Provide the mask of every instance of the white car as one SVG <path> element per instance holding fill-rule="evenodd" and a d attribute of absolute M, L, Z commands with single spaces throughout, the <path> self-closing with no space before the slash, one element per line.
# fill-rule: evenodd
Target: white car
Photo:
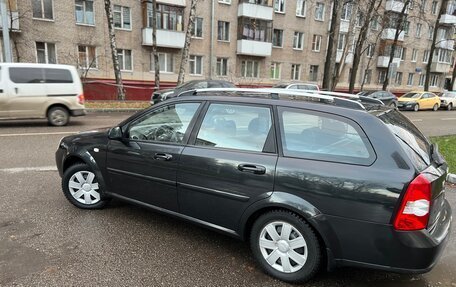
<path fill-rule="evenodd" d="M 440 108 L 444 108 L 448 110 L 449 111 L 453 109 L 456 105 L 456 91 L 445 91 L 439 94 L 439 96 L 441 103 Z"/>

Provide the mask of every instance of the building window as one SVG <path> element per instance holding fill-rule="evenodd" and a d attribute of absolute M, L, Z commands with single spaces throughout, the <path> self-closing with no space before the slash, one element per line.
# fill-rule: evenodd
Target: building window
<path fill-rule="evenodd" d="M 404 36 L 408 36 L 409 34 L 410 25 L 410 21 L 406 21 L 405 20 L 403 29 L 404 33 Z"/>
<path fill-rule="evenodd" d="M 379 17 L 380 16 L 376 15 L 372 17 L 370 21 L 370 29 L 375 30 L 375 31 L 379 29 Z"/>
<path fill-rule="evenodd" d="M 406 48 L 404 47 L 398 47 L 399 49 L 399 58 L 402 60 L 400 61 L 404 61 L 406 58 Z"/>
<path fill-rule="evenodd" d="M 84 69 L 97 68 L 96 47 L 92 46 L 88 46 L 80 45 L 78 47 L 78 64 L 79 68 Z"/>
<path fill-rule="evenodd" d="M 431 10 L 432 14 L 436 15 L 437 13 L 438 2 L 437 1 L 433 1 L 431 6 Z"/>
<path fill-rule="evenodd" d="M 75 11 L 76 23 L 80 24 L 93 25 L 95 24 L 94 18 L 93 1 L 91 0 L 75 0 Z"/>
<path fill-rule="evenodd" d="M 309 81 L 311 81 L 316 82 L 318 79 L 318 70 L 319 66 L 317 65 L 310 65 L 309 76 Z"/>
<path fill-rule="evenodd" d="M 324 3 L 318 2 L 317 1 L 315 8 L 315 20 L 322 21 L 324 21 L 324 16 L 325 8 Z"/>
<path fill-rule="evenodd" d="M 425 79 L 426 75 L 425 74 L 421 74 L 419 78 L 419 82 L 418 86 L 422 87 L 423 86 L 424 86 Z"/>
<path fill-rule="evenodd" d="M 339 33 L 338 41 L 337 45 L 337 49 L 341 51 L 344 50 L 345 46 L 346 40 L 347 35 L 344 33 Z"/>
<path fill-rule="evenodd" d="M 341 19 L 341 20 L 345 21 L 349 21 L 351 18 L 352 10 L 353 6 L 352 3 L 348 3 L 348 2 L 344 4 L 342 8 Z"/>
<path fill-rule="evenodd" d="M 254 78 L 258 78 L 259 76 L 259 62 L 257 61 L 247 60 L 243 60 L 241 63 L 241 76 L 243 77 Z"/>
<path fill-rule="evenodd" d="M 184 31 L 183 23 L 184 7 L 178 7 L 160 4 L 157 4 L 156 20 L 157 22 L 157 29 L 165 30 L 178 31 Z M 153 8 L 152 3 L 147 2 L 147 27 L 152 27 Z"/>
<path fill-rule="evenodd" d="M 293 45 L 293 49 L 300 50 L 304 49 L 303 48 L 304 33 L 295 31 L 294 34 Z"/>
<path fill-rule="evenodd" d="M 417 60 L 417 54 L 418 50 L 417 49 L 413 49 L 412 52 L 412 56 L 411 60 L 412 62 L 416 62 Z"/>
<path fill-rule="evenodd" d="M 419 38 L 421 37 L 421 33 L 422 25 L 421 23 L 417 23 L 416 26 L 415 37 Z"/>
<path fill-rule="evenodd" d="M 117 53 L 119 62 L 120 70 L 127 71 L 132 71 L 132 52 L 131 50 L 123 49 L 117 49 Z"/>
<path fill-rule="evenodd" d="M 227 4 L 231 4 L 231 0 L 219 0 L 218 2 L 220 3 Z"/>
<path fill-rule="evenodd" d="M 429 50 L 425 50 L 423 54 L 423 63 L 427 63 L 429 59 L 429 52 L 430 54 Z"/>
<path fill-rule="evenodd" d="M 173 54 L 169 53 L 158 53 L 159 63 L 159 68 L 160 72 L 167 73 L 173 73 L 174 71 L 174 59 Z M 151 71 L 155 71 L 155 64 L 154 57 L 153 53 L 151 53 Z"/>
<path fill-rule="evenodd" d="M 366 50 L 366 55 L 368 58 L 372 58 L 374 54 L 375 50 L 375 48 L 374 44 L 368 44 Z"/>
<path fill-rule="evenodd" d="M 216 67 L 216 72 L 217 76 L 227 76 L 228 74 L 228 58 L 217 58 Z"/>
<path fill-rule="evenodd" d="M 439 78 L 440 78 L 438 74 L 431 74 L 430 77 L 430 86 L 433 87 L 438 87 L 439 85 Z"/>
<path fill-rule="evenodd" d="M 428 39 L 432 40 L 433 38 L 434 31 L 434 27 L 430 26 L 428 28 Z"/>
<path fill-rule="evenodd" d="M 396 72 L 395 80 L 395 84 L 397 85 L 401 85 L 402 83 L 402 74 L 403 76 L 402 72 Z"/>
<path fill-rule="evenodd" d="M 271 62 L 270 69 L 270 78 L 273 79 L 280 79 L 281 77 L 281 64 L 276 62 Z"/>
<path fill-rule="evenodd" d="M 320 52 L 321 43 L 322 37 L 321 35 L 313 35 L 312 46 L 312 51 L 319 52 Z"/>
<path fill-rule="evenodd" d="M 238 23 L 238 40 L 244 39 L 245 40 L 249 40 L 267 42 L 271 42 L 272 34 L 272 21 L 263 20 L 254 18 L 240 17 Z"/>
<path fill-rule="evenodd" d="M 380 84 L 384 83 L 384 82 L 386 78 L 386 71 L 384 70 L 380 70 L 378 76 L 378 84 Z"/>
<path fill-rule="evenodd" d="M 299 64 L 292 64 L 291 69 L 291 79 L 294 80 L 300 80 L 301 69 L 301 65 Z"/>
<path fill-rule="evenodd" d="M 202 38 L 203 36 L 203 18 L 199 17 L 195 17 L 195 21 L 193 25 L 191 33 L 192 37 L 197 38 Z"/>
<path fill-rule="evenodd" d="M 218 33 L 217 40 L 222 41 L 229 41 L 230 39 L 230 22 L 220 21 L 218 21 Z"/>
<path fill-rule="evenodd" d="M 306 15 L 306 0 L 297 0 L 296 15 L 297 16 L 301 17 L 305 17 Z"/>
<path fill-rule="evenodd" d="M 285 13 L 285 0 L 274 0 L 274 11 L 278 13 Z"/>
<path fill-rule="evenodd" d="M 36 42 L 37 63 L 50 64 L 57 64 L 56 53 L 55 43 L 40 42 Z"/>
<path fill-rule="evenodd" d="M 202 75 L 203 73 L 203 56 L 191 55 L 189 57 L 189 61 L 190 75 Z"/>
<path fill-rule="evenodd" d="M 33 12 L 33 18 L 40 19 L 44 19 L 53 20 L 53 5 L 52 0 L 32 0 Z"/>
<path fill-rule="evenodd" d="M 118 5 L 114 5 L 113 12 L 113 17 L 114 27 L 120 29 L 125 29 L 130 30 L 131 28 L 131 14 L 130 7 L 122 6 Z"/>
<path fill-rule="evenodd" d="M 283 30 L 278 29 L 274 29 L 273 32 L 273 37 L 272 41 L 273 47 L 278 47 L 282 48 L 283 46 Z"/>
<path fill-rule="evenodd" d="M 408 86 L 412 86 L 413 85 L 413 81 L 414 75 L 413 73 L 409 73 L 408 75 L 407 84 Z"/>
<path fill-rule="evenodd" d="M 371 84 L 372 75 L 372 71 L 371 69 L 367 69 L 365 70 L 364 79 L 364 83 L 369 85 L 370 84 Z"/>
<path fill-rule="evenodd" d="M 433 57 L 433 61 L 437 61 L 441 63 L 446 63 L 450 64 L 451 62 L 452 52 L 454 51 L 450 50 L 440 49 L 436 49 Z"/>

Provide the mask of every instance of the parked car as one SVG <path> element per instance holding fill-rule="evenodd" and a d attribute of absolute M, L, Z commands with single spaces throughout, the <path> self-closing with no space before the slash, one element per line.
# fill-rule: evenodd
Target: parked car
<path fill-rule="evenodd" d="M 71 116 L 82 116 L 86 114 L 84 104 L 84 97 L 82 85 L 77 71 L 75 67 L 66 65 L 37 64 L 19 63 L 0 63 L 0 119 L 22 119 L 47 118 L 50 125 L 61 126 L 68 124 Z"/>
<path fill-rule="evenodd" d="M 456 105 L 456 92 L 452 91 L 445 91 L 439 94 L 440 100 L 440 107 L 443 108 L 448 109 L 446 110 L 451 111 Z"/>
<path fill-rule="evenodd" d="M 440 103 L 440 98 L 436 95 L 434 93 L 422 91 L 414 91 L 405 94 L 398 99 L 398 108 L 401 110 L 413 110 L 415 111 L 429 109 L 436 111 L 439 109 Z"/>
<path fill-rule="evenodd" d="M 303 282 L 314 276 L 319 269 L 339 266 L 354 266 L 401 272 L 420 273 L 429 271 L 435 264 L 448 241 L 452 218 L 450 205 L 445 198 L 445 183 L 448 166 L 434 145 L 399 111 L 376 104 L 372 109 L 356 101 L 316 94 L 291 98 L 301 92 L 270 89 L 230 92 L 209 89 L 194 92 L 160 103 L 133 116 L 114 127 L 68 136 L 62 139 L 56 152 L 56 162 L 62 181 L 63 193 L 72 204 L 83 209 L 103 208 L 112 197 L 153 209 L 250 242 L 253 255 L 261 268 L 273 277 L 289 282 Z"/>
<path fill-rule="evenodd" d="M 213 88 L 235 88 L 236 86 L 232 83 L 227 81 L 221 80 L 209 80 L 193 80 L 185 83 L 175 88 L 171 89 L 166 89 L 157 91 L 153 93 L 150 103 L 151 105 L 156 104 L 164 100 L 172 98 L 177 96 L 181 93 L 187 91 L 196 89 Z"/>
<path fill-rule="evenodd" d="M 272 87 L 275 88 L 287 89 L 304 90 L 309 90 L 318 91 L 320 90 L 318 86 L 319 85 L 308 83 L 293 82 L 291 83 L 281 83 L 274 86 Z"/>
<path fill-rule="evenodd" d="M 395 95 L 388 91 L 384 91 L 380 90 L 381 91 L 361 91 L 356 95 L 368 97 L 380 100 L 381 101 L 387 106 L 392 107 L 397 107 L 397 98 Z"/>

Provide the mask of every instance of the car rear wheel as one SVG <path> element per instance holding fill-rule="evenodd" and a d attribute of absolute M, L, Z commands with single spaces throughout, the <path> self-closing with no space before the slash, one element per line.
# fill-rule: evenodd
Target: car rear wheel
<path fill-rule="evenodd" d="M 415 112 L 419 111 L 419 104 L 415 104 L 414 109 Z"/>
<path fill-rule="evenodd" d="M 278 279 L 288 282 L 296 283 L 306 281 L 313 277 L 318 270 L 320 265 L 321 257 L 320 245 L 317 236 L 311 227 L 300 217 L 293 213 L 286 211 L 278 210 L 264 214 L 257 219 L 253 226 L 250 239 L 251 249 L 256 260 L 265 272 Z"/>
<path fill-rule="evenodd" d="M 68 124 L 69 120 L 69 113 L 67 109 L 63 107 L 53 107 L 48 111 L 47 118 L 50 125 L 55 126 L 64 126 Z"/>
<path fill-rule="evenodd" d="M 393 102 L 389 104 L 389 107 L 394 108 L 396 108 L 396 104 L 397 103 Z"/>
<path fill-rule="evenodd" d="M 75 164 L 67 169 L 64 173 L 62 180 L 62 189 L 65 196 L 72 204 L 80 208 L 87 209 L 96 209 L 104 207 L 108 201 L 108 199 L 102 198 L 101 194 L 102 188 L 100 185 L 96 175 L 87 164 Z"/>
<path fill-rule="evenodd" d="M 450 111 L 451 111 L 453 107 L 452 104 L 453 103 L 449 103 L 447 107 L 447 110 Z"/>
<path fill-rule="evenodd" d="M 439 107 L 438 104 L 435 104 L 433 107 L 433 111 L 437 111 Z"/>

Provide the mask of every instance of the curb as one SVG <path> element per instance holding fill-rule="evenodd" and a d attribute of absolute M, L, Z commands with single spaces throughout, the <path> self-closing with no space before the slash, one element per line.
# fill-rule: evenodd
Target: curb
<path fill-rule="evenodd" d="M 447 176 L 447 182 L 454 184 L 456 184 L 456 174 L 449 173 Z"/>
<path fill-rule="evenodd" d="M 119 112 L 136 112 L 144 110 L 143 108 L 86 108 L 87 113 L 105 112 L 109 113 L 114 112 L 112 113 Z"/>

